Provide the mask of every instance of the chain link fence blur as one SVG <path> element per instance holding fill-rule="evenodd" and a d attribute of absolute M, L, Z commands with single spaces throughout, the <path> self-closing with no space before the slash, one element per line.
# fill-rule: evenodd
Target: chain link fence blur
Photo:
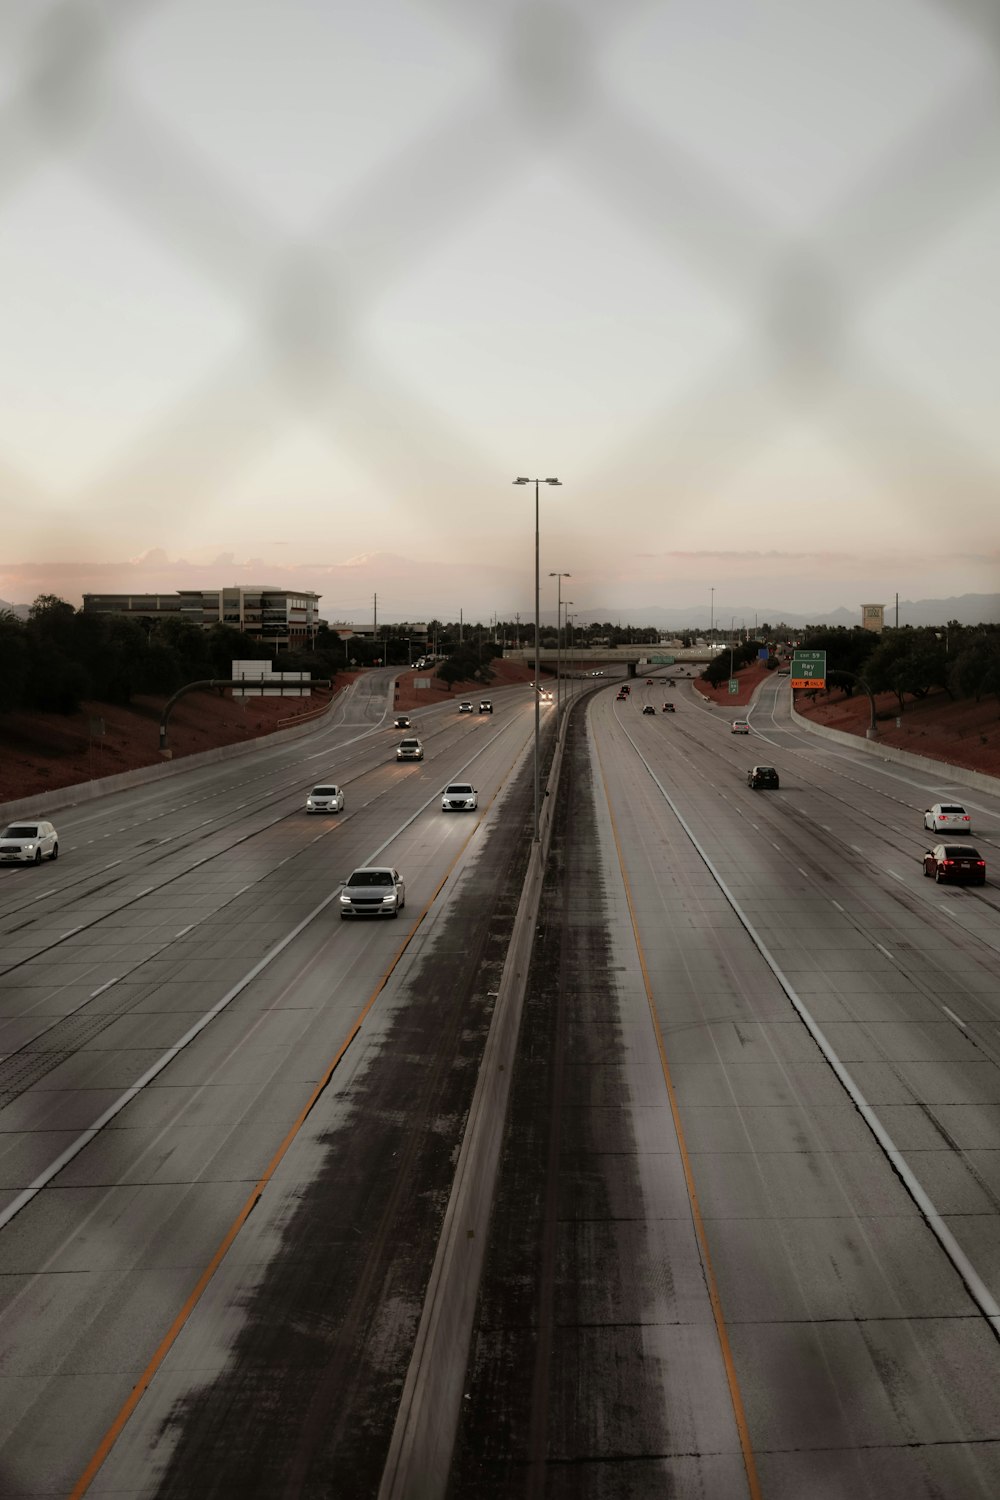
<path fill-rule="evenodd" d="M 650 481 L 721 478 L 774 436 L 791 411 L 814 415 L 839 444 L 911 505 L 931 507 L 956 488 L 985 516 L 992 510 L 1000 465 L 996 454 L 953 425 L 946 409 L 882 367 L 856 332 L 880 297 L 915 264 L 932 262 L 942 241 L 995 194 L 1000 177 L 1000 11 L 993 0 L 937 0 L 936 10 L 990 61 L 976 83 L 942 99 L 936 91 L 922 120 L 805 235 L 790 236 L 768 219 L 751 191 L 651 128 L 609 89 L 599 64 L 621 28 L 640 22 L 661 0 L 500 3 L 430 0 L 410 9 L 434 28 L 449 28 L 491 81 L 476 97 L 413 135 L 359 185 L 321 207 L 307 234 L 291 234 L 133 90 L 119 62 L 124 43 L 170 0 L 7 0 L 0 26 L 9 72 L 0 113 L 0 222 L 27 182 L 56 162 L 83 179 L 167 256 L 198 274 L 241 320 L 244 346 L 158 409 L 138 434 L 132 429 L 106 472 L 71 496 L 44 493 L 0 440 L 0 483 L 24 507 L 98 506 L 106 520 L 126 514 L 136 494 L 179 515 L 211 486 L 239 472 L 270 437 L 276 407 L 328 429 L 369 469 L 398 485 L 415 457 L 478 480 L 495 466 L 472 434 L 448 423 L 426 394 L 388 366 L 367 334 L 381 298 L 512 182 L 542 150 L 617 222 L 627 224 L 662 256 L 695 268 L 703 289 L 746 312 L 746 339 L 707 379 L 703 374 L 647 424 L 659 437 L 648 463 Z M 622 451 L 606 458 L 609 473 L 637 448 L 636 433 L 622 434 Z M 193 45 L 197 44 L 197 10 L 188 6 Z M 383 441 L 388 419 L 396 440 Z"/>

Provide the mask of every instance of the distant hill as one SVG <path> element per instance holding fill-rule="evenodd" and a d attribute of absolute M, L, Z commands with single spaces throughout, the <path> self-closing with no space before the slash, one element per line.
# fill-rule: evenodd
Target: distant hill
<path fill-rule="evenodd" d="M 30 606 L 26 604 L 14 604 L 0 599 L 0 613 L 10 613 L 23 620 L 27 620 L 29 616 Z"/>
<path fill-rule="evenodd" d="M 941 600 L 899 601 L 898 617 L 899 626 L 942 626 L 953 620 L 965 626 L 1000 622 L 1000 594 L 968 594 Z M 754 623 L 785 624 L 795 629 L 810 625 L 852 626 L 861 624 L 860 607 L 819 610 L 808 614 L 771 607 L 749 606 L 720 602 L 714 609 L 715 629 L 727 629 L 732 618 L 752 628 Z M 709 628 L 711 617 L 710 607 L 668 608 L 651 606 L 631 606 L 627 610 L 597 606 L 588 609 L 588 619 L 656 628 L 672 633 L 688 628 L 702 630 Z M 887 627 L 896 624 L 895 603 L 886 602 L 885 617 Z"/>

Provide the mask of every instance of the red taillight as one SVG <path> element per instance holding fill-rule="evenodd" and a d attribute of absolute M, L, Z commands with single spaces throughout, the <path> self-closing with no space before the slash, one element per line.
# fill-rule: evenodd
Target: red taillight
<path fill-rule="evenodd" d="M 985 869 L 985 861 L 980 859 L 976 863 L 978 868 L 982 868 Z"/>
<path fill-rule="evenodd" d="M 950 859 L 949 859 L 945 859 L 940 862 L 940 866 L 943 868 L 952 866 L 951 865 L 956 862 Z"/>
<path fill-rule="evenodd" d="M 970 821 L 970 815 L 964 815 L 963 820 L 967 822 Z"/>

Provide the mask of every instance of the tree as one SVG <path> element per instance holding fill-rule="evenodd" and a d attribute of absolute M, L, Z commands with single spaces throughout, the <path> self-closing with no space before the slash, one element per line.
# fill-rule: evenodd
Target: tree
<path fill-rule="evenodd" d="M 1000 698 L 1000 631 L 984 631 L 967 641 L 958 655 L 951 669 L 949 680 L 954 691 L 961 697 L 973 697 L 978 703 L 987 692 Z"/>

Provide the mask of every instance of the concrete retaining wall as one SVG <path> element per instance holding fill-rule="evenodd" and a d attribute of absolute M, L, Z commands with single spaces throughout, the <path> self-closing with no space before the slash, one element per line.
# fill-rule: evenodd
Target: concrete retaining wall
<path fill-rule="evenodd" d="M 813 722 L 796 711 L 793 703 L 791 707 L 792 719 L 804 730 L 846 746 L 861 750 L 873 757 L 888 763 L 894 763 L 918 770 L 931 781 L 957 784 L 985 792 L 1000 793 L 1000 777 L 955 766 L 862 737 Z"/>
<path fill-rule="evenodd" d="M 523 887 L 449 1201 L 379 1492 L 379 1500 L 444 1500 L 457 1431 L 477 1297 L 485 1255 L 517 1045 L 569 716 L 564 708 L 556 750 L 539 809 L 539 844 L 534 848 Z"/>

